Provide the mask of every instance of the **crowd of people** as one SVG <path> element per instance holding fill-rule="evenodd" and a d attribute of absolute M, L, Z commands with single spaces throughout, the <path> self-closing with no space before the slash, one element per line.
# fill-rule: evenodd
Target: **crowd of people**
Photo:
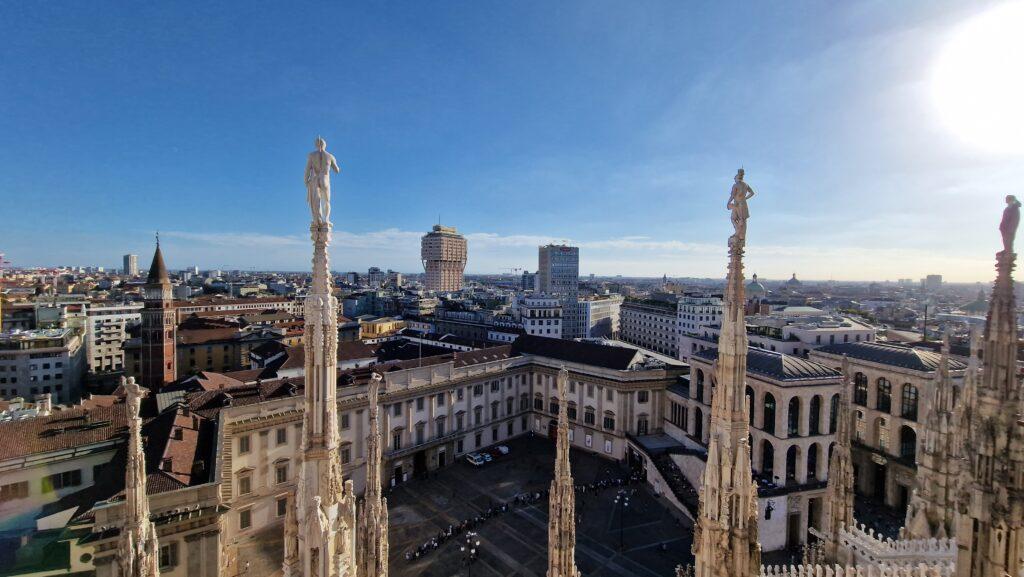
<path fill-rule="evenodd" d="M 428 540 L 418 546 L 414 549 L 406 552 L 405 557 L 407 561 L 414 561 L 436 550 L 446 543 L 470 531 L 474 531 L 487 520 L 515 509 L 533 506 L 547 500 L 550 490 L 542 490 L 518 493 L 509 501 L 492 505 L 472 518 L 465 519 L 457 524 L 450 524 Z M 616 477 L 574 486 L 577 495 L 596 494 L 606 489 L 622 487 L 645 481 L 643 470 L 636 470 L 624 477 Z"/>
<path fill-rule="evenodd" d="M 685 476 L 668 453 L 655 457 L 654 461 L 656 466 L 661 473 L 669 487 L 678 500 L 695 516 L 699 506 L 699 495 L 697 491 Z"/>

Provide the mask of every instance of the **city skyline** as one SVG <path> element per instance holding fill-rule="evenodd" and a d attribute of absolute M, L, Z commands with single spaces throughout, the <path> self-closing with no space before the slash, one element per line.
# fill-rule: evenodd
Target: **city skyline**
<path fill-rule="evenodd" d="M 668 4 L 651 13 L 569 3 L 535 18 L 538 6 L 356 7 L 322 11 L 255 10 L 238 26 L 237 9 L 213 7 L 184 11 L 166 7 L 132 7 L 115 14 L 87 6 L 14 7 L 1 28 L 15 57 L 0 72 L 10 90 L 1 95 L 0 195 L 11 214 L 33 214 L 47 198 L 44 228 L 35 218 L 9 219 L 2 249 L 15 266 L 90 264 L 114 267 L 124 253 L 147 254 L 159 228 L 170 268 L 304 270 L 307 266 L 300 155 L 322 133 L 342 166 L 336 181 L 334 270 L 364 270 L 371 266 L 419 273 L 419 240 L 438 219 L 461 230 L 469 244 L 467 275 L 537 268 L 537 246 L 564 240 L 580 248 L 580 274 L 720 278 L 726 192 L 737 167 L 744 165 L 756 194 L 747 271 L 765 278 L 892 280 L 941 274 L 950 282 L 988 282 L 996 238 L 972 233 L 992 228 L 991 207 L 1022 178 L 1016 150 L 984 148 L 949 127 L 932 93 L 937 63 L 963 26 L 998 3 L 912 2 L 895 8 L 875 3 L 846 4 L 824 13 L 807 2 L 772 8 L 745 5 L 733 35 L 714 34 L 733 20 L 736 6 L 698 7 Z M 64 56 L 71 51 L 80 57 L 71 68 Z"/>

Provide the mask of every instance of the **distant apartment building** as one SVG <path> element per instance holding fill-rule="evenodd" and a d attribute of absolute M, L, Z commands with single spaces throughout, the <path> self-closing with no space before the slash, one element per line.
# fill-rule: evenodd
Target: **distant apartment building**
<path fill-rule="evenodd" d="M 437 292 L 454 292 L 462 289 L 464 272 L 467 260 L 467 243 L 465 238 L 457 232 L 456 227 L 449 227 L 438 224 L 433 227 L 431 231 L 422 237 L 421 246 L 421 256 L 425 272 L 424 284 L 426 289 Z"/>
<path fill-rule="evenodd" d="M 853 318 L 830 314 L 812 307 L 787 307 L 765 315 L 753 315 L 746 318 L 747 335 L 751 346 L 796 356 L 807 357 L 812 350 L 828 345 L 874 341 L 876 331 L 874 327 Z M 690 356 L 704 350 L 716 349 L 721 326 L 720 322 L 703 326 L 697 335 L 680 334 L 679 344 Z"/>
<path fill-rule="evenodd" d="M 617 338 L 620 332 L 620 326 L 621 306 L 624 300 L 621 295 L 613 294 L 585 297 L 577 300 L 575 320 L 578 324 L 575 332 L 581 334 L 581 338 Z"/>
<path fill-rule="evenodd" d="M 521 277 L 520 286 L 521 290 L 526 291 L 530 291 L 537 290 L 537 273 L 532 273 L 528 271 L 524 271 Z"/>
<path fill-rule="evenodd" d="M 678 358 L 678 349 L 679 345 L 677 334 L 678 311 L 676 302 L 656 300 L 627 300 L 621 306 L 619 339 L 651 351 Z"/>
<path fill-rule="evenodd" d="M 132 254 L 125 254 L 123 257 L 123 264 L 122 271 L 125 276 L 130 277 L 135 277 L 139 275 L 138 259 L 138 255 Z"/>
<path fill-rule="evenodd" d="M 928 291 L 936 291 L 942 288 L 943 283 L 943 279 L 942 275 L 936 274 L 930 274 L 921 280 L 922 289 L 923 288 Z"/>
<path fill-rule="evenodd" d="M 0 333 L 0 398 L 6 399 L 16 397 L 32 399 L 37 395 L 49 393 L 54 403 L 69 403 L 77 400 L 81 395 L 81 384 L 86 365 L 86 349 L 77 331 L 65 328 L 57 328 Z"/>
<path fill-rule="evenodd" d="M 387 274 L 378 267 L 369 267 L 366 278 L 367 280 L 367 285 L 371 287 L 376 288 L 383 286 L 387 280 Z"/>
<path fill-rule="evenodd" d="M 88 371 L 95 374 L 122 371 L 125 366 L 125 359 L 123 345 L 128 338 L 128 329 L 141 323 L 142 303 L 91 303 L 87 310 L 86 336 Z"/>
<path fill-rule="evenodd" d="M 542 296 L 527 296 L 523 298 L 519 305 L 522 326 L 526 334 L 554 338 L 563 338 L 563 316 L 562 303 L 559 298 L 541 295 Z"/>
<path fill-rule="evenodd" d="M 175 311 L 179 323 L 193 314 L 221 313 L 227 315 L 255 312 L 269 310 L 279 310 L 301 316 L 303 312 L 303 300 L 276 296 L 274 297 L 252 298 L 199 298 L 184 302 L 175 302 Z"/>
<path fill-rule="evenodd" d="M 683 346 L 681 342 L 684 337 L 700 335 L 703 328 L 708 325 L 717 325 L 721 322 L 722 310 L 722 295 L 702 294 L 684 294 L 678 301 L 677 312 L 678 321 L 677 328 L 677 337 L 680 342 L 678 350 L 680 360 L 687 360 L 691 352 L 689 347 Z"/>

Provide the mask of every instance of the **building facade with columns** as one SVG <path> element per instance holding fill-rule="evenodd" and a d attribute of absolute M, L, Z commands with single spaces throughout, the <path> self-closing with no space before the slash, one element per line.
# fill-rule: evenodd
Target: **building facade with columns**
<path fill-rule="evenodd" d="M 917 470 L 916 461 L 931 394 L 939 378 L 940 354 L 933 351 L 900 344 L 880 342 L 836 344 L 811 351 L 810 359 L 832 367 L 840 367 L 844 356 L 848 357 L 851 371 L 852 450 L 857 492 L 903 512 L 909 503 Z M 964 363 L 950 358 L 949 365 L 954 394 L 958 396 L 965 369 Z"/>
<path fill-rule="evenodd" d="M 808 527 L 820 527 L 823 519 L 822 498 L 828 476 L 828 460 L 835 436 L 841 379 L 839 372 L 827 366 L 800 358 L 750 347 L 747 352 L 747 367 L 745 383 L 745 401 L 750 409 L 748 422 L 751 451 L 751 466 L 758 483 L 762 545 L 766 551 L 806 543 Z M 671 388 L 667 393 L 666 432 L 688 444 L 706 447 L 709 441 L 713 392 L 716 388 L 713 376 L 717 350 L 701 351 L 690 358 L 691 370 L 689 381 L 685 386 Z"/>

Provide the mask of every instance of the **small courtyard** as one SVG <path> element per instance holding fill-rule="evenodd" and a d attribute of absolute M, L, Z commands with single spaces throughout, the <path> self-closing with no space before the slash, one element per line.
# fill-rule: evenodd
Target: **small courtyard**
<path fill-rule="evenodd" d="M 392 489 L 387 495 L 390 520 L 390 574 L 394 577 L 430 576 L 437 577 L 468 574 L 485 577 L 518 575 L 544 577 L 547 566 L 547 539 L 548 503 L 545 495 L 528 503 L 514 503 L 517 494 L 545 492 L 549 487 L 553 472 L 554 447 L 546 438 L 524 437 L 508 443 L 512 453 L 478 468 L 460 460 L 425 479 L 416 479 Z M 644 482 L 599 488 L 577 494 L 577 566 L 588 577 L 620 576 L 673 577 L 676 565 L 691 563 L 692 523 L 658 496 Z M 573 474 L 577 485 L 628 478 L 628 471 L 617 463 L 575 450 L 571 454 Z M 485 513 L 489 509 L 500 511 L 502 503 L 510 505 L 505 512 L 496 512 L 473 527 L 480 543 L 478 560 L 467 569 L 460 547 L 465 543 L 465 534 L 453 537 L 415 557 L 417 549 L 449 528 Z M 614 501 L 621 490 L 628 494 L 629 504 L 623 516 Z"/>

